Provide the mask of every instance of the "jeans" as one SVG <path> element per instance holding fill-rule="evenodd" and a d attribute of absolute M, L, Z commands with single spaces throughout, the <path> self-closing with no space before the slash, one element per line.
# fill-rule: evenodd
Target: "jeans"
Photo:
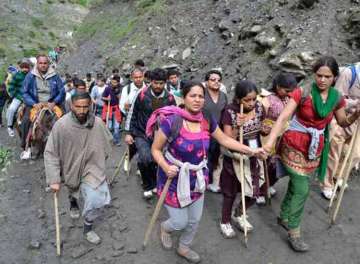
<path fill-rule="evenodd" d="M 108 124 L 109 130 L 113 131 L 114 144 L 118 144 L 120 141 L 121 136 L 120 129 L 120 125 L 118 121 L 116 120 L 115 115 L 113 115 L 111 121 L 110 119 Z"/>
<path fill-rule="evenodd" d="M 13 98 L 13 99 L 7 110 L 6 116 L 7 120 L 7 126 L 12 128 L 13 126 L 14 121 L 14 117 L 16 112 L 20 106 L 22 102 L 16 98 Z"/>
<path fill-rule="evenodd" d="M 170 218 L 161 224 L 167 233 L 168 232 L 184 230 L 181 235 L 179 241 L 179 245 L 186 247 L 190 247 L 195 235 L 200 221 L 202 216 L 204 201 L 204 194 L 199 199 L 188 206 L 183 208 L 176 208 L 166 205 L 165 206 L 168 212 Z"/>

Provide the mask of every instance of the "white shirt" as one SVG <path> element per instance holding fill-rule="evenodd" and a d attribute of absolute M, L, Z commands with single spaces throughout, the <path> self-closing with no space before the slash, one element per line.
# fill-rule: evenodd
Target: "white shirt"
<path fill-rule="evenodd" d="M 144 82 L 142 88 L 138 89 L 140 88 L 136 87 L 134 83 L 132 82 L 124 87 L 123 87 L 119 103 L 119 106 L 122 113 L 126 114 L 127 112 L 125 109 L 125 104 L 130 104 L 132 105 L 137 95 L 138 91 L 144 88 L 146 88 L 146 84 Z M 128 87 L 130 84 L 130 90 L 128 94 Z"/>

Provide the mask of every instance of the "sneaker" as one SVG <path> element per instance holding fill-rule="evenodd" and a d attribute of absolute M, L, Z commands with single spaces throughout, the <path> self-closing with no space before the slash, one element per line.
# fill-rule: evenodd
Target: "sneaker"
<path fill-rule="evenodd" d="M 275 196 L 277 192 L 275 188 L 273 187 L 269 187 L 269 192 L 271 196 L 271 197 Z"/>
<path fill-rule="evenodd" d="M 247 215 L 245 219 L 243 215 L 239 216 L 232 216 L 232 218 L 236 225 L 235 225 L 239 230 L 244 231 L 244 229 L 245 225 L 246 225 L 248 233 L 249 232 L 253 230 L 253 226 L 248 222 L 247 217 Z"/>
<path fill-rule="evenodd" d="M 309 245 L 305 243 L 301 237 L 294 237 L 289 235 L 288 237 L 288 241 L 292 249 L 297 252 L 305 252 L 309 250 Z"/>
<path fill-rule="evenodd" d="M 92 230 L 86 233 L 85 234 L 85 238 L 89 243 L 97 245 L 101 243 L 101 238 Z"/>
<path fill-rule="evenodd" d="M 76 204 L 71 204 L 70 209 L 70 218 L 72 219 L 76 219 L 80 218 L 80 212 L 79 208 L 77 204 L 75 205 Z"/>
<path fill-rule="evenodd" d="M 211 185 L 210 183 L 207 187 L 207 191 L 208 190 L 214 193 L 219 193 L 221 189 L 220 188 L 220 187 L 213 183 Z"/>
<path fill-rule="evenodd" d="M 340 189 L 341 189 L 341 188 L 343 184 L 343 179 L 338 179 L 338 185 Z M 348 184 L 346 182 L 345 189 L 349 188 L 348 187 Z"/>
<path fill-rule="evenodd" d="M 333 194 L 333 190 L 329 188 L 325 188 L 327 189 L 322 190 L 321 194 L 323 198 L 328 199 L 326 200 L 330 200 Z"/>
<path fill-rule="evenodd" d="M 153 193 L 152 190 L 148 190 L 150 191 L 145 191 L 143 192 L 143 196 L 145 199 L 149 199 L 153 197 Z"/>
<path fill-rule="evenodd" d="M 7 128 L 8 134 L 10 137 L 14 137 L 15 135 L 15 133 L 13 129 L 9 127 Z"/>
<path fill-rule="evenodd" d="M 22 153 L 21 151 L 20 158 L 22 160 L 27 160 L 31 158 L 31 150 L 29 147 L 28 149 L 23 151 Z"/>
<path fill-rule="evenodd" d="M 222 235 L 226 238 L 232 238 L 236 236 L 236 234 L 231 224 L 229 223 L 225 223 L 227 224 L 220 223 L 220 228 Z"/>
<path fill-rule="evenodd" d="M 261 206 L 266 204 L 266 201 L 264 196 L 260 196 L 256 198 L 256 204 Z"/>
<path fill-rule="evenodd" d="M 178 250 L 177 248 L 177 254 L 182 257 L 186 259 L 188 262 L 193 263 L 198 263 L 202 260 L 201 259 L 199 255 L 199 254 L 189 248 L 181 247 L 179 246 Z"/>
<path fill-rule="evenodd" d="M 160 228 L 160 238 L 162 245 L 165 249 L 171 249 L 173 245 L 172 242 L 171 234 L 165 231 L 161 223 Z"/>
<path fill-rule="evenodd" d="M 152 192 L 154 195 L 157 194 L 157 188 L 153 188 L 155 189 L 152 189 Z"/>

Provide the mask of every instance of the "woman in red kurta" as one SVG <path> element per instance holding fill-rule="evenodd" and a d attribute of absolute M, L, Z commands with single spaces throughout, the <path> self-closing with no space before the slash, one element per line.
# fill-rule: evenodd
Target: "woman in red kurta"
<path fill-rule="evenodd" d="M 333 57 L 323 56 L 313 65 L 313 72 L 315 75 L 315 80 L 309 89 L 301 88 L 295 89 L 290 95 L 290 100 L 281 114 L 272 130 L 268 140 L 263 148 L 270 153 L 275 142 L 285 123 L 292 117 L 289 127 L 282 137 L 278 149 L 278 153 L 283 166 L 290 178 L 287 192 L 281 206 L 280 217 L 277 219 L 279 224 L 288 230 L 288 239 L 291 246 L 295 251 L 303 252 L 308 250 L 309 246 L 303 241 L 300 235 L 300 224 L 305 204 L 309 191 L 309 183 L 310 175 L 316 172 L 320 180 L 323 181 L 325 172 L 329 147 L 328 140 L 328 126 L 334 115 L 340 126 L 345 127 L 351 125 L 360 115 L 360 106 L 352 116 L 346 116 L 344 107 L 345 103 L 344 99 L 338 91 L 334 89 L 333 84 L 339 72 L 339 68 L 336 61 Z"/>

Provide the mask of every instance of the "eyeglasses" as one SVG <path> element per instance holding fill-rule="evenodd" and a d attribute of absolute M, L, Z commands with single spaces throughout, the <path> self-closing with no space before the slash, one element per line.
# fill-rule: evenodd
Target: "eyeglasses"
<path fill-rule="evenodd" d="M 215 82 L 220 82 L 222 80 L 218 79 L 209 79 L 210 81 Z"/>

